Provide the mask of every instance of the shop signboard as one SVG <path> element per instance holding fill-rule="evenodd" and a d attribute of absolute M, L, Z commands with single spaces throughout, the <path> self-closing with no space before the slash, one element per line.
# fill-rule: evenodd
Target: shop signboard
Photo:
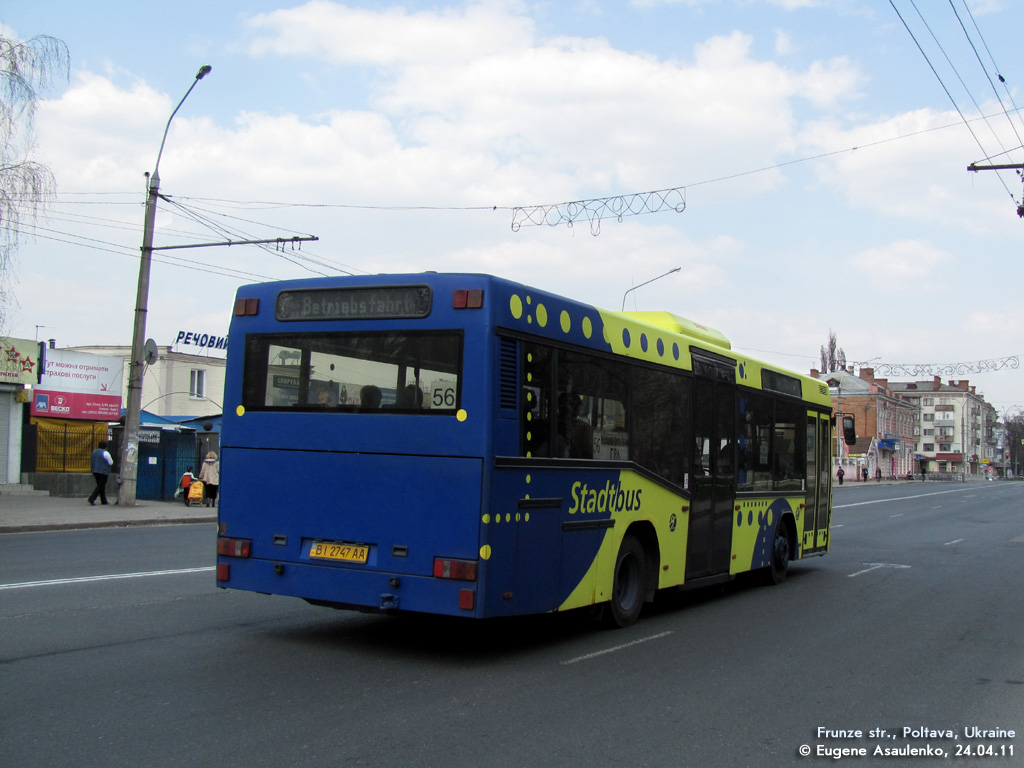
<path fill-rule="evenodd" d="M 38 378 L 38 343 L 31 340 L 4 337 L 0 337 L 0 383 L 11 384 L 34 385 Z"/>

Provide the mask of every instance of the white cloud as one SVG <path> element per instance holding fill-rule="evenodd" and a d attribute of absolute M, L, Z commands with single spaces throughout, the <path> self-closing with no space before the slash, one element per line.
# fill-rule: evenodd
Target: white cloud
<path fill-rule="evenodd" d="M 232 128 L 179 116 L 174 123 L 161 171 L 184 164 L 225 193 L 273 183 L 279 196 L 388 202 L 510 205 L 657 189 L 719 176 L 737 154 L 767 159 L 793 146 L 796 124 L 790 103 L 796 93 L 818 102 L 849 96 L 858 78 L 846 60 L 817 64 L 805 72 L 791 71 L 751 56 L 752 37 L 738 33 L 708 39 L 694 47 L 692 62 L 666 61 L 616 50 L 603 39 L 558 38 L 539 42 L 517 3 L 474 4 L 462 12 L 406 13 L 398 8 L 372 12 L 315 0 L 296 9 L 261 15 L 253 23 L 265 35 L 252 45 L 257 51 L 334 58 L 381 64 L 390 75 L 375 82 L 371 111 L 338 110 L 313 118 L 289 114 L 242 113 Z M 172 105 L 169 98 L 138 82 L 123 90 L 99 75 L 83 73 L 61 99 L 48 103 L 48 146 L 62 152 L 62 178 L 84 189 L 138 187 L 140 170 L 151 167 L 152 137 L 159 134 Z M 751 195 L 775 184 L 779 176 L 763 173 L 750 178 L 740 194 Z M 435 43 L 448 50 L 438 58 Z M 427 39 L 415 46 L 405 38 Z M 469 41 L 457 46 L 449 37 Z"/>
<path fill-rule="evenodd" d="M 463 64 L 500 51 L 528 45 L 533 36 L 534 24 L 528 16 L 514 12 L 523 8 L 523 4 L 512 0 L 467 4 L 464 13 L 451 9 L 410 13 L 398 6 L 377 11 L 353 8 L 325 0 L 312 0 L 299 7 L 255 15 L 247 24 L 257 35 L 248 48 L 253 55 L 301 56 L 318 58 L 335 64 L 352 63 L 391 66 L 406 62 L 431 61 Z"/>
<path fill-rule="evenodd" d="M 980 152 L 956 112 L 921 109 L 871 121 L 860 121 L 852 128 L 832 119 L 806 124 L 800 138 L 804 145 L 837 154 L 816 165 L 820 178 L 843 194 L 854 206 L 878 212 L 886 216 L 945 225 L 957 224 L 971 229 L 980 230 L 993 225 L 993 216 L 1002 220 L 1006 210 L 993 208 L 991 195 L 970 193 L 974 180 L 965 167 Z M 998 185 L 998 180 L 991 177 L 992 190 Z"/>
<path fill-rule="evenodd" d="M 800 95 L 807 99 L 815 106 L 822 109 L 833 108 L 839 104 L 861 95 L 859 89 L 863 81 L 863 77 L 858 69 L 848 57 L 837 57 L 827 61 L 814 61 L 809 70 L 796 78 Z"/>
<path fill-rule="evenodd" d="M 261 15 L 251 23 L 263 35 L 251 46 L 254 53 L 307 56 L 335 63 L 378 64 L 387 75 L 375 81 L 372 104 L 389 118 L 398 140 L 425 148 L 421 161 L 436 153 L 448 162 L 451 146 L 462 156 L 483 155 L 512 172 L 522 164 L 542 169 L 550 181 L 533 189 L 549 188 L 554 198 L 669 186 L 715 176 L 740 142 L 752 156 L 770 157 L 793 145 L 794 122 L 790 100 L 797 93 L 817 105 L 833 105 L 856 94 L 860 77 L 847 59 L 816 63 L 803 73 L 752 57 L 752 37 L 739 33 L 710 38 L 694 46 L 692 62 L 666 61 L 613 49 L 605 39 L 537 38 L 533 23 L 517 3 L 471 4 L 463 12 L 407 13 L 395 8 L 373 13 L 317 0 L 296 9 Z M 751 190 L 773 183 L 768 175 L 751 180 Z M 563 178 L 552 188 L 552 171 Z"/>
<path fill-rule="evenodd" d="M 43 160 L 60 171 L 58 179 L 62 189 L 86 190 L 143 189 L 142 170 L 152 169 L 159 146 L 152 137 L 159 137 L 173 106 L 169 97 L 140 82 L 135 82 L 127 89 L 117 87 L 107 78 L 88 72 L 79 72 L 73 83 L 58 99 L 42 101 L 36 117 Z"/>
<path fill-rule="evenodd" d="M 910 296 L 930 287 L 928 282 L 938 269 L 952 260 L 951 255 L 926 242 L 911 240 L 901 240 L 870 249 L 854 255 L 852 262 L 857 265 L 855 273 L 868 279 L 878 287 L 890 292 L 895 292 Z"/>

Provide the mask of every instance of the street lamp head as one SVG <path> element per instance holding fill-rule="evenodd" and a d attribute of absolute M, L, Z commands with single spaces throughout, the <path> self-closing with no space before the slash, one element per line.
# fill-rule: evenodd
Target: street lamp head
<path fill-rule="evenodd" d="M 212 71 L 212 66 L 207 64 L 202 66 L 198 72 L 195 78 L 196 80 L 200 80 L 204 78 L 208 74 Z"/>

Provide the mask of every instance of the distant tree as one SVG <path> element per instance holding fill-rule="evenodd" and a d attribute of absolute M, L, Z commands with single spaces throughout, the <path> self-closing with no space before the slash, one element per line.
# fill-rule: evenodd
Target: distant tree
<path fill-rule="evenodd" d="M 1007 418 L 1004 423 L 1005 437 L 1005 450 L 1010 453 L 1009 464 L 1010 470 L 1022 463 L 1022 457 L 1024 457 L 1024 444 L 1021 443 L 1024 438 L 1024 414 L 1017 413 L 1015 416 Z"/>
<path fill-rule="evenodd" d="M 821 347 L 820 352 L 820 369 L 821 373 L 828 373 L 846 369 L 846 358 L 845 353 L 842 349 L 837 347 L 837 341 L 835 333 L 830 329 L 827 345 Z"/>
<path fill-rule="evenodd" d="M 57 76 L 67 81 L 70 70 L 70 58 L 66 43 L 50 36 L 36 36 L 24 42 L 0 36 L 0 332 L 6 328 L 8 308 L 14 301 L 12 290 L 12 271 L 22 232 L 20 227 L 23 217 L 33 222 L 55 195 L 56 185 L 53 173 L 47 166 L 32 159 L 34 144 L 33 123 L 40 92 Z"/>

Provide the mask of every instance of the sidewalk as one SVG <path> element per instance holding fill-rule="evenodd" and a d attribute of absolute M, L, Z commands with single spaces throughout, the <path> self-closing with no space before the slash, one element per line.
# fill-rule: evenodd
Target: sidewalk
<path fill-rule="evenodd" d="M 90 506 L 85 498 L 52 497 L 44 494 L 2 494 L 0 498 L 0 534 L 20 532 L 62 530 L 88 528 L 216 522 L 216 509 L 203 507 L 187 507 L 183 502 L 139 501 L 135 507 L 121 507 L 115 504 Z"/>

